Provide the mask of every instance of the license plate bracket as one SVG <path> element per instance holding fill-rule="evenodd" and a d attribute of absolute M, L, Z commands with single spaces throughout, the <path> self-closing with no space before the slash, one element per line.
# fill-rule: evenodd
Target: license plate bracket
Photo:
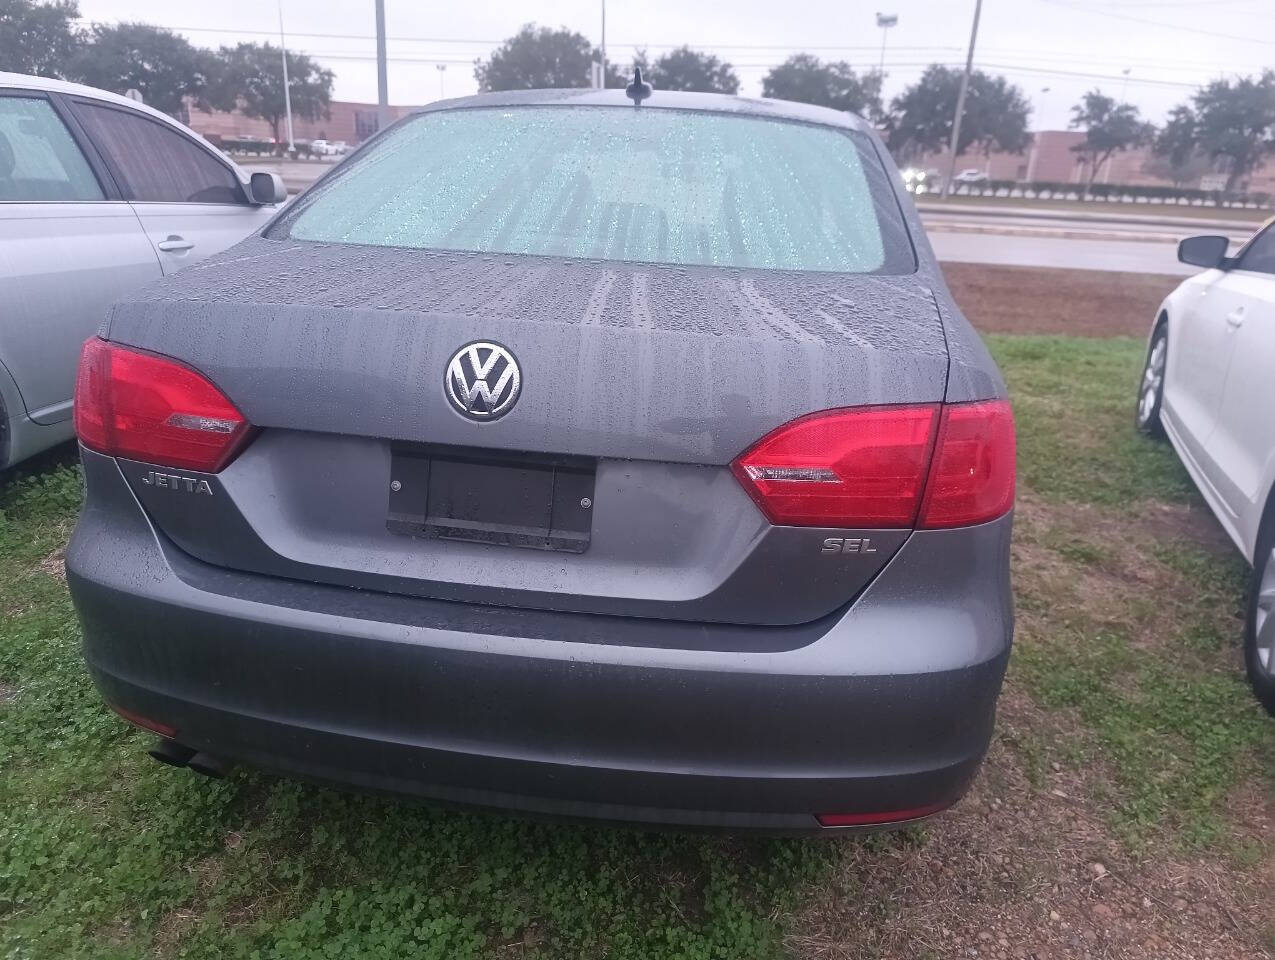
<path fill-rule="evenodd" d="M 582 554 L 590 544 L 596 461 L 589 458 L 415 444 L 394 443 L 392 449 L 387 529 L 396 534 Z"/>

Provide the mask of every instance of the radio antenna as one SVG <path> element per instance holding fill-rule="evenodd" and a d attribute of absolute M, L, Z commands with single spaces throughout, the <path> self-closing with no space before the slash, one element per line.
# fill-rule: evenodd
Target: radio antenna
<path fill-rule="evenodd" d="M 652 96 L 652 84 L 643 80 L 640 66 L 635 66 L 633 80 L 625 89 L 626 95 L 633 100 L 635 107 L 641 107 L 642 101 Z"/>

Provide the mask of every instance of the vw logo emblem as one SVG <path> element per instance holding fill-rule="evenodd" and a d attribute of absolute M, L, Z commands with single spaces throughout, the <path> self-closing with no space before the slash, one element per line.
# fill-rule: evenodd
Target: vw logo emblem
<path fill-rule="evenodd" d="M 450 359 L 446 370 L 444 387 L 447 398 L 457 412 L 469 419 L 480 422 L 493 421 L 508 413 L 519 397 L 521 386 L 520 368 L 512 352 L 500 344 L 487 341 L 474 341 L 460 348 Z"/>

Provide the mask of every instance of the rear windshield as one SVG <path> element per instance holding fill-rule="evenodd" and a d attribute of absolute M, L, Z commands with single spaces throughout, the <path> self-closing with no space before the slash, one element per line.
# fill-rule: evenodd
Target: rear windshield
<path fill-rule="evenodd" d="M 910 242 L 885 172 L 866 137 L 848 130 L 745 116 L 674 109 L 561 106 L 455 109 L 421 114 L 387 135 L 280 224 L 294 238 L 323 242 L 692 265 L 860 273 L 909 273 L 916 269 Z"/>

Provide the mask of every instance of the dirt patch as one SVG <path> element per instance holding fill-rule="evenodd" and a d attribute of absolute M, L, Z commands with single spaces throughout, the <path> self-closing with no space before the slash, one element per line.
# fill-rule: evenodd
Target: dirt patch
<path fill-rule="evenodd" d="M 1146 335 L 1162 299 L 1182 281 L 1179 277 L 1128 273 L 956 263 L 944 263 L 942 270 L 957 302 L 971 323 L 983 333 L 1065 334 L 1088 336 Z"/>
<path fill-rule="evenodd" d="M 1265 791 L 1250 781 L 1227 796 L 1228 849 L 1251 851 L 1248 867 L 1226 852 L 1188 854 L 1168 830 L 1135 851 L 1119 839 L 1108 814 L 1121 770 L 1073 708 L 1041 707 L 1012 668 L 1000 702 L 996 737 L 976 783 L 963 802 L 910 838 L 868 838 L 839 850 L 832 879 L 790 924 L 789 951 L 804 958 L 863 960 L 870 958 L 975 958 L 1054 960 L 1077 958 L 1267 958 L 1268 908 L 1262 895 L 1272 870 L 1268 842 L 1273 819 Z M 1074 622 L 1119 624 L 1139 646 L 1160 646 L 1155 655 L 1177 656 L 1170 624 L 1183 613 L 1180 603 L 1162 598 L 1192 596 L 1181 581 L 1186 574 L 1155 559 L 1156 546 L 1191 545 L 1210 551 L 1232 550 L 1210 515 L 1183 505 L 1148 504 L 1122 511 L 1047 502 L 1026 490 L 1018 501 L 1013 566 L 1019 605 L 1019 643 L 1042 647 L 1070 641 L 1058 632 Z M 1220 606 L 1206 615 L 1226 621 L 1230 612 Z"/>
<path fill-rule="evenodd" d="M 1188 958 L 1195 960 L 1267 956 L 1259 946 L 1265 915 L 1245 882 L 1227 863 L 1204 859 L 1131 860 L 1111 837 L 1092 798 L 1090 776 L 1047 762 L 1045 776 L 1034 785 L 1024 766 L 1026 752 L 1017 735 L 1061 741 L 1069 736 L 1065 718 L 1041 714 L 1021 692 L 1008 686 L 1002 700 L 998 735 L 975 788 L 955 810 L 932 822 L 922 843 L 893 845 L 884 854 L 869 842 L 850 848 L 833 879 L 797 921 L 787 945 L 802 958 L 993 958 L 997 960 L 1070 960 L 1089 957 Z"/>
<path fill-rule="evenodd" d="M 207 857 L 193 864 L 192 872 L 196 881 L 196 894 L 193 903 L 171 910 L 162 917 L 155 932 L 154 947 L 156 956 L 165 957 L 178 955 L 181 941 L 203 923 L 208 899 L 221 881 L 225 863 L 216 857 Z"/>
<path fill-rule="evenodd" d="M 1160 542 L 1170 542 L 1180 539 L 1196 544 L 1215 556 L 1230 556 L 1237 549 L 1206 506 L 1202 504 L 1170 504 L 1153 502 L 1141 505 L 1135 514 L 1128 518 L 1141 533 Z"/>
<path fill-rule="evenodd" d="M 1201 571 L 1192 565 L 1180 566 L 1173 563 L 1174 555 L 1197 548 L 1211 556 L 1210 569 L 1239 560 L 1235 548 L 1206 507 L 1148 501 L 1118 511 L 1085 504 L 1052 504 L 1027 491 L 1021 491 L 1017 500 L 1012 565 L 1017 603 L 1016 631 L 1019 638 L 1047 646 L 1074 621 L 1122 631 L 1138 649 L 1159 649 L 1165 656 L 1180 657 L 1174 646 L 1185 622 L 1195 622 L 1216 637 L 1238 637 L 1240 610 L 1199 581 Z M 1237 642 L 1220 653 L 1224 660 L 1214 666 L 1241 673 L 1243 667 Z"/>
<path fill-rule="evenodd" d="M 66 547 L 64 542 L 40 561 L 38 567 L 44 573 L 64 583 L 66 579 L 65 564 L 65 555 Z"/>

